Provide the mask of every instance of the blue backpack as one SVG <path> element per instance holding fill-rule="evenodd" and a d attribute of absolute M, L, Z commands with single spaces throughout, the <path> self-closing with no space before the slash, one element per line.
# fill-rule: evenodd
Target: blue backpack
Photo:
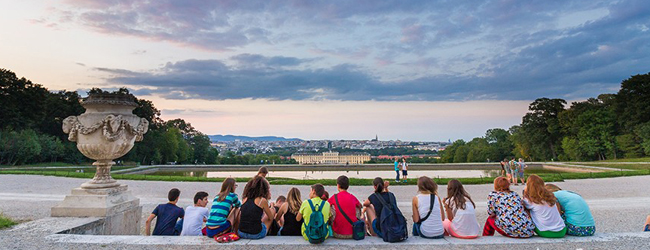
<path fill-rule="evenodd" d="M 318 244 L 324 242 L 329 232 L 323 216 L 322 211 L 325 201 L 322 201 L 318 207 L 318 211 L 314 206 L 310 198 L 308 202 L 313 212 L 310 215 L 308 224 L 305 224 L 305 234 L 311 244 Z"/>
<path fill-rule="evenodd" d="M 395 196 L 391 193 L 389 193 L 389 203 L 386 202 L 381 196 L 376 193 L 374 194 L 382 204 L 383 208 L 381 213 L 379 216 L 379 221 L 380 229 L 382 236 L 384 242 L 398 242 L 406 240 L 408 238 L 408 234 L 407 223 L 405 218 L 399 209 L 396 205 Z"/>

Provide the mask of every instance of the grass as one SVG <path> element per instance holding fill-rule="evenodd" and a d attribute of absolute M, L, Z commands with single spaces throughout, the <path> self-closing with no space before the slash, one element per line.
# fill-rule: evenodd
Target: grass
<path fill-rule="evenodd" d="M 627 176 L 650 175 L 650 169 L 642 169 L 644 170 L 622 171 L 614 171 L 591 173 L 545 173 L 541 170 L 538 174 L 545 182 L 560 182 L 569 179 L 578 179 L 605 178 Z M 132 174 L 113 174 L 112 177 L 119 180 L 134 180 L 157 181 L 182 182 L 223 182 L 224 178 L 214 178 L 187 176 L 166 176 L 154 175 Z M 68 171 L 36 170 L 1 170 L 0 174 L 16 174 L 39 175 L 90 179 L 94 176 L 94 173 L 80 173 Z M 336 180 L 332 179 L 314 179 L 306 180 L 272 177 L 268 177 L 270 184 L 277 185 L 311 185 L 317 183 L 329 186 L 336 186 Z M 455 178 L 466 184 L 492 184 L 494 177 L 483 177 L 481 178 Z M 373 179 L 366 179 L 350 178 L 350 185 L 355 186 L 371 186 Z M 417 179 L 412 178 L 406 183 L 397 183 L 391 182 L 391 186 L 412 185 L 417 185 Z M 433 178 L 436 183 L 444 185 L 453 178 Z M 249 178 L 235 178 L 237 182 L 242 183 L 248 182 Z M 526 175 L 534 173 L 532 170 L 529 174 L 527 170 Z"/>
<path fill-rule="evenodd" d="M 0 165 L 0 168 L 20 168 L 41 167 L 64 167 L 71 166 L 69 167 L 76 166 L 91 166 L 91 163 L 86 163 L 76 164 L 61 162 L 51 162 L 49 163 L 38 163 L 34 164 L 16 165 Z"/>
<path fill-rule="evenodd" d="M 8 228 L 13 226 L 17 224 L 19 224 L 18 223 L 0 213 L 0 229 Z"/>
<path fill-rule="evenodd" d="M 645 157 L 641 158 L 632 158 L 614 159 L 599 161 L 595 161 L 598 162 L 650 162 L 650 157 Z"/>
<path fill-rule="evenodd" d="M 605 167 L 617 169 L 638 170 L 650 170 L 650 164 L 617 164 L 597 163 L 591 163 L 589 164 L 580 164 L 583 165 L 588 166 Z"/>

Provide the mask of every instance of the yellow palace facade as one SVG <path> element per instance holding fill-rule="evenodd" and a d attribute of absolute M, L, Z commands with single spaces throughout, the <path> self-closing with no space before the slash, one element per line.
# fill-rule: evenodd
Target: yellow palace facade
<path fill-rule="evenodd" d="M 296 160 L 300 164 L 362 164 L 367 161 L 370 161 L 370 154 L 366 153 L 345 153 L 333 152 L 329 152 L 315 153 L 296 153 L 292 154 L 291 158 Z"/>

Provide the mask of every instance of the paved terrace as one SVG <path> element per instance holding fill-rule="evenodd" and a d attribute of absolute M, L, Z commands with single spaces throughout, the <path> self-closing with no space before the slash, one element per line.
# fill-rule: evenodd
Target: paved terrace
<path fill-rule="evenodd" d="M 50 208 L 60 202 L 71 189 L 78 186 L 86 180 L 82 179 L 40 176 L 0 175 L 0 211 L 11 218 L 28 221 L 9 230 L 0 231 L 0 249 L 30 249 L 40 247 L 56 249 L 91 249 L 102 247 L 125 249 L 157 249 L 163 248 L 203 249 L 207 247 L 250 248 L 314 248 L 299 237 L 270 237 L 257 241 L 242 240 L 238 242 L 225 245 L 203 237 L 155 237 L 133 236 L 99 236 L 55 234 L 65 229 L 93 218 L 71 219 L 64 225 L 43 227 L 38 225 L 60 223 L 60 221 L 48 223 Z M 376 238 L 372 238 L 361 241 L 331 239 L 317 248 L 335 248 L 359 246 L 368 246 L 374 248 L 392 248 L 399 246 L 415 249 L 432 247 L 449 248 L 493 248 L 506 243 L 509 249 L 580 249 L 650 249 L 650 233 L 641 233 L 642 223 L 650 212 L 650 196 L 647 192 L 650 181 L 650 176 L 637 176 L 602 179 L 570 180 L 556 184 L 565 189 L 578 192 L 586 199 L 596 220 L 597 236 L 584 238 L 568 237 L 561 239 L 544 239 L 536 237 L 529 239 L 509 239 L 501 236 L 485 237 L 474 240 L 462 240 L 448 237 L 443 240 L 427 240 L 412 236 L 407 242 L 396 244 L 387 244 Z M 182 190 L 179 206 L 185 207 L 191 204 L 191 198 L 195 192 L 204 190 L 214 195 L 221 185 L 217 183 L 173 182 L 147 181 L 121 181 L 129 186 L 135 196 L 140 197 L 143 208 L 142 220 L 144 220 L 157 204 L 166 202 L 167 191 L 174 186 Z M 492 185 L 467 185 L 467 189 L 477 204 L 477 216 L 480 223 L 486 220 L 486 196 L 492 189 Z M 394 186 L 389 189 L 396 194 L 400 208 L 411 224 L 410 218 L 411 214 L 410 201 L 416 190 L 416 186 Z M 362 201 L 373 191 L 371 186 L 351 187 L 349 191 Z M 286 194 L 290 186 L 278 186 L 272 186 L 272 195 Z M 306 186 L 299 186 L 304 198 L 310 189 Z M 325 187 L 331 194 L 335 193 L 335 187 Z M 521 192 L 523 186 L 513 186 L 513 190 Z M 446 190 L 446 186 L 440 186 L 439 190 Z"/>

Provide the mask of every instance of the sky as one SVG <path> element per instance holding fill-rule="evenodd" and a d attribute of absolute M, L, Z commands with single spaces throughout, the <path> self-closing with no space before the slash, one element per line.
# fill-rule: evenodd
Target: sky
<path fill-rule="evenodd" d="M 3 7 L 0 11 L 0 66 L 53 90 L 85 91 L 94 87 L 109 89 L 128 87 L 138 98 L 152 100 L 164 119 L 183 118 L 205 134 L 229 134 L 255 136 L 271 135 L 307 139 L 371 139 L 377 135 L 380 140 L 441 141 L 472 138 L 484 135 L 488 128 L 508 128 L 521 122 L 530 102 L 542 97 L 579 101 L 605 93 L 617 93 L 621 81 L 632 75 L 650 73 L 650 4 L 642 0 L 602 1 L 513 1 L 402 1 L 340 0 L 318 1 L 279 0 L 247 1 L 160 0 L 152 1 L 122 0 L 91 1 L 87 0 L 16 1 L 0 0 Z"/>

